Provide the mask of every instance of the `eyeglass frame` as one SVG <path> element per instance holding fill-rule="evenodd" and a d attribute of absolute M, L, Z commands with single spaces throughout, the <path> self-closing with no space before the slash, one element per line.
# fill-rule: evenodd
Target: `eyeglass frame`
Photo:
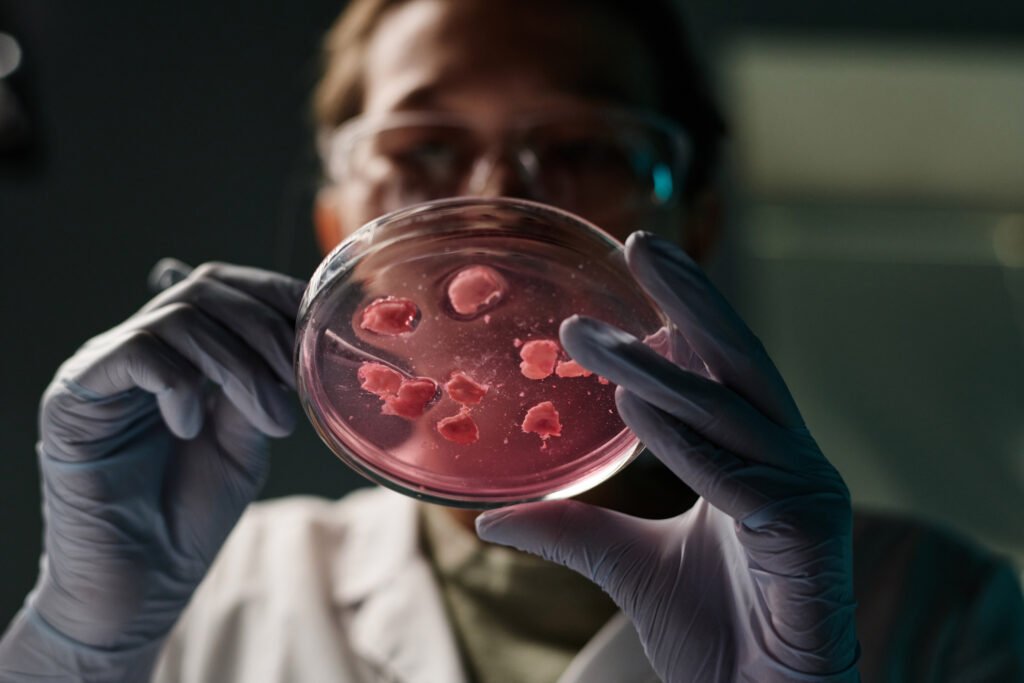
<path fill-rule="evenodd" d="M 486 153 L 478 154 L 470 168 L 470 177 L 476 174 L 476 169 L 480 162 L 494 157 L 493 150 L 497 147 L 504 155 L 513 150 L 519 170 L 528 174 L 534 182 L 541 172 L 524 161 L 523 154 L 531 150 L 524 142 L 531 131 L 543 125 L 577 118 L 581 120 L 595 117 L 606 122 L 617 119 L 655 129 L 668 140 L 672 158 L 669 167 L 672 183 L 671 197 L 661 203 L 651 202 L 650 209 L 670 209 L 679 205 L 691 157 L 692 146 L 689 136 L 680 124 L 668 118 L 649 111 L 632 108 L 601 107 L 589 109 L 564 109 L 528 112 L 520 116 L 513 117 L 515 124 L 496 127 L 482 125 L 472 117 L 455 112 L 440 110 L 418 110 L 396 111 L 379 114 L 362 114 L 349 119 L 333 129 L 322 131 L 317 137 L 317 147 L 327 180 L 337 183 L 350 177 L 359 178 L 348 165 L 356 142 L 364 135 L 414 125 L 443 125 L 464 128 L 480 141 L 500 130 L 501 142 L 487 144 L 480 148 Z M 339 166 L 338 158 L 346 165 Z M 536 155 L 532 155 L 533 162 L 537 162 Z"/>

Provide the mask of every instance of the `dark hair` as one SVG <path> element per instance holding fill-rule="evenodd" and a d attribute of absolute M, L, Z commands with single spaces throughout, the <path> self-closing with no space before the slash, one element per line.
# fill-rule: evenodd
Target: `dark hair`
<path fill-rule="evenodd" d="M 559 0 L 565 2 L 607 9 L 636 27 L 651 51 L 655 64 L 659 65 L 658 83 L 661 96 L 660 113 L 680 124 L 691 137 L 693 155 L 687 187 L 691 192 L 704 186 L 710 181 L 716 169 L 726 128 L 724 120 L 714 100 L 708 82 L 692 48 L 682 10 L 674 0 Z M 314 92 L 313 107 L 314 122 L 318 128 L 332 128 L 361 113 L 363 105 L 363 58 L 373 33 L 385 13 L 409 0 L 352 0 L 329 31 L 324 41 L 322 75 Z M 490 2 L 494 0 L 448 0 L 454 2 Z"/>

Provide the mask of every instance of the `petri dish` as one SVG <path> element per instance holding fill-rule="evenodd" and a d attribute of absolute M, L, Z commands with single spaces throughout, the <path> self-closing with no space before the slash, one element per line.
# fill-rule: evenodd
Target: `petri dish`
<path fill-rule="evenodd" d="M 654 337 L 668 322 L 627 271 L 621 243 L 585 220 L 550 206 L 517 199 L 454 198 L 421 204 L 383 216 L 362 227 L 326 257 L 312 277 L 299 308 L 295 357 L 298 391 L 304 410 L 325 444 L 345 463 L 373 481 L 411 496 L 441 504 L 482 509 L 514 503 L 572 496 L 600 483 L 628 464 L 643 448 L 615 411 L 613 384 L 575 364 L 558 343 L 558 325 L 568 316 L 581 313 L 613 324 L 642 339 Z"/>

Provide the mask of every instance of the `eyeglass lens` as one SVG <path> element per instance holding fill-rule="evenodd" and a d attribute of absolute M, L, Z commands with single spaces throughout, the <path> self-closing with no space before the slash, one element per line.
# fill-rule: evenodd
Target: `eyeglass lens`
<path fill-rule="evenodd" d="M 381 196 L 387 196 L 395 208 L 424 200 L 478 193 L 482 188 L 469 186 L 480 159 L 511 165 L 521 183 L 513 193 L 559 206 L 584 216 L 665 205 L 675 198 L 679 161 L 669 133 L 636 123 L 593 118 L 546 122 L 524 129 L 495 145 L 467 126 L 451 123 L 413 123 L 375 128 L 360 135 L 351 145 L 346 166 L 354 177 L 379 187 Z"/>

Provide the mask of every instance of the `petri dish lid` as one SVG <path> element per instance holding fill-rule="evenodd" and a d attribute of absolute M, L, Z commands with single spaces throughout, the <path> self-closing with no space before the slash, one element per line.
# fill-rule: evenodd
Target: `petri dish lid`
<path fill-rule="evenodd" d="M 668 327 L 663 315 L 632 278 L 626 266 L 621 243 L 592 224 L 554 207 L 518 199 L 457 198 L 433 201 L 397 211 L 370 222 L 331 252 L 317 268 L 300 305 L 294 358 L 301 404 L 323 441 L 338 458 L 368 478 L 402 493 L 437 503 L 480 509 L 520 502 L 572 496 L 602 482 L 629 463 L 643 447 L 614 410 L 614 385 L 574 363 L 558 342 L 558 326 L 568 315 L 583 314 L 609 322 L 644 340 Z"/>

